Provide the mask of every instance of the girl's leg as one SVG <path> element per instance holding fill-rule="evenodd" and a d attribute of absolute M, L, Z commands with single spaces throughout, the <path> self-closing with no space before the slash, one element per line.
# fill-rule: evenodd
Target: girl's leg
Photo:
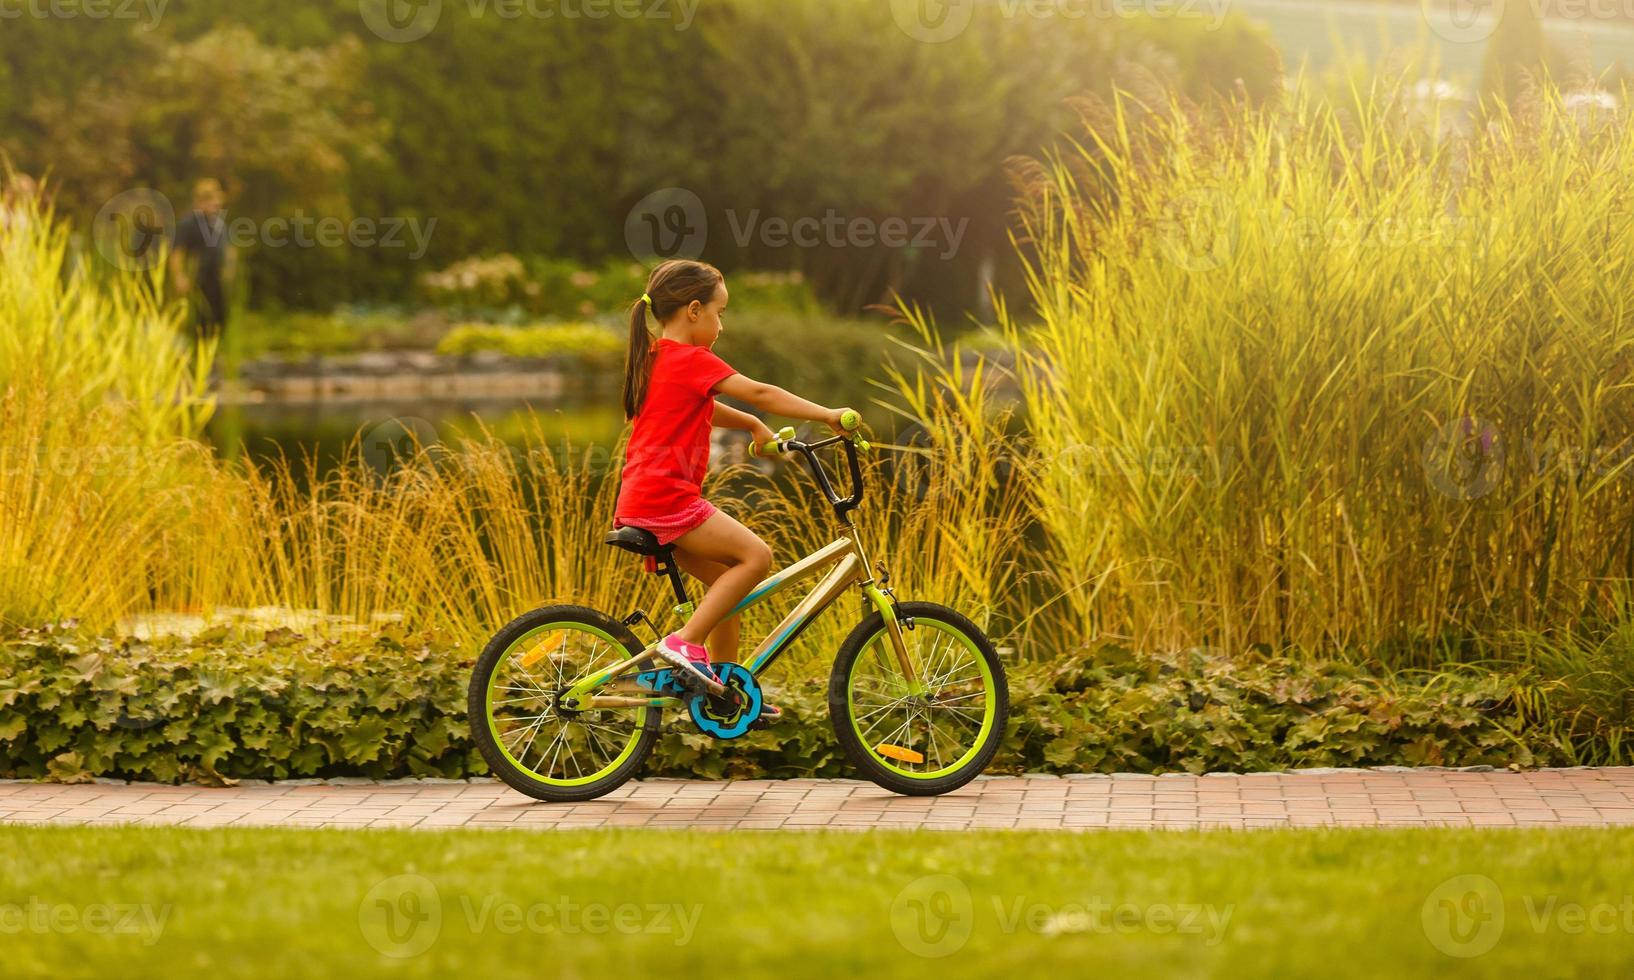
<path fill-rule="evenodd" d="M 703 645 L 711 632 L 725 620 L 734 606 L 751 592 L 770 571 L 772 558 L 770 548 L 744 525 L 723 512 L 718 511 L 701 525 L 677 539 L 675 545 L 677 554 L 720 564 L 725 568 L 714 579 L 693 614 L 677 635 L 688 643 Z"/>
<path fill-rule="evenodd" d="M 731 616 L 724 620 L 709 634 L 706 646 L 709 650 L 713 661 L 736 661 L 740 640 L 741 616 Z M 694 556 L 677 549 L 674 557 L 684 572 L 704 583 L 706 587 L 714 584 L 720 576 L 728 570 L 728 566 L 722 563 Z"/>

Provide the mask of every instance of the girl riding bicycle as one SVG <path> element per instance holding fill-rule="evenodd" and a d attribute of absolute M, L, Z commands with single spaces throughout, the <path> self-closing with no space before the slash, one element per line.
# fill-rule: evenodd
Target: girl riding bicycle
<path fill-rule="evenodd" d="M 714 683 L 710 661 L 736 661 L 739 642 L 739 617 L 728 615 L 771 570 L 771 550 L 756 534 L 702 497 L 712 426 L 745 430 L 758 445 L 775 438 L 769 427 L 755 416 L 715 402 L 717 392 L 780 416 L 825 423 L 841 434 L 843 409 L 828 408 L 738 373 L 711 350 L 721 333 L 729 295 L 721 272 L 710 264 L 675 259 L 659 265 L 650 275 L 644 295 L 632 305 L 623 394 L 625 416 L 633 423 L 615 511 L 615 527 L 632 526 L 652 532 L 662 546 L 673 543 L 679 567 L 708 586 L 686 624 L 660 641 L 655 654 L 696 683 Z M 775 721 L 781 712 L 768 704 L 762 717 Z"/>
<path fill-rule="evenodd" d="M 517 616 L 490 639 L 474 665 L 466 699 L 474 741 L 492 772 L 521 793 L 552 802 L 584 802 L 608 794 L 634 776 L 656 749 L 667 711 L 681 713 L 693 730 L 726 743 L 781 715 L 766 703 L 760 678 L 816 618 L 847 594 L 862 600 L 861 616 L 835 651 L 825 700 L 837 743 L 860 773 L 891 792 L 935 796 L 964 786 L 991 763 L 1007 727 L 1007 685 L 997 651 L 982 629 L 952 607 L 936 602 L 897 599 L 884 561 L 871 561 L 854 513 L 864 500 L 865 470 L 861 456 L 871 449 L 856 411 L 830 409 L 740 375 L 709 349 L 719 336 L 728 294 L 719 270 L 695 261 L 671 261 L 657 267 L 633 309 L 623 404 L 633 425 L 609 544 L 644 558 L 649 571 L 664 574 L 685 625 L 647 643 L 630 630 L 647 619 L 639 606 L 621 619 L 585 605 L 550 603 Z M 756 535 L 702 498 L 712 425 L 750 431 L 752 454 L 798 455 L 835 518 L 837 536 L 769 577 L 771 552 Z M 737 616 L 802 584 L 811 588 L 741 663 Z M 753 416 L 715 403 L 720 392 L 772 413 L 827 423 L 836 434 L 807 442 L 788 426 L 775 434 Z M 693 609 L 682 572 L 708 583 L 703 601 Z M 845 484 L 837 484 L 822 461 L 828 451 L 837 454 Z"/>

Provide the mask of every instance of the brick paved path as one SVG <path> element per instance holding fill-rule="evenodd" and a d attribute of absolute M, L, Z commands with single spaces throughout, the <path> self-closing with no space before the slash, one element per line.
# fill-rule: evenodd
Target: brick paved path
<path fill-rule="evenodd" d="M 995 828 L 1033 829 L 1366 826 L 1540 827 L 1634 825 L 1634 767 L 1512 773 L 1432 770 L 1322 770 L 1277 774 L 1189 776 L 1037 776 L 985 778 L 943 798 L 900 798 L 870 784 L 851 780 L 635 781 L 601 800 L 575 805 L 536 804 L 495 782 L 339 780 L 248 784 L 226 789 L 114 783 L 71 785 L 0 782 L 0 822 L 176 824 L 199 827 L 224 825 L 573 828 L 631 826 L 732 829 Z"/>

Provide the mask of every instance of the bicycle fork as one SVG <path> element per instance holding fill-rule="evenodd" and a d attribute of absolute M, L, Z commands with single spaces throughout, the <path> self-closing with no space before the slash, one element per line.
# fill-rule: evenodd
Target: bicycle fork
<path fill-rule="evenodd" d="M 905 693 L 910 696 L 925 696 L 928 692 L 928 688 L 916 669 L 908 652 L 894 598 L 885 586 L 890 580 L 882 562 L 878 565 L 879 577 L 877 582 L 859 531 L 854 522 L 847 521 L 846 527 L 850 534 L 858 561 L 865 577 L 859 582 L 867 601 L 871 602 L 880 614 L 905 683 Z"/>

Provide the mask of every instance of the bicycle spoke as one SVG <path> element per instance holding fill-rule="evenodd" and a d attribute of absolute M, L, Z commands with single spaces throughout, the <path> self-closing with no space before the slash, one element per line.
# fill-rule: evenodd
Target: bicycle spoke
<path fill-rule="evenodd" d="M 519 761 L 525 762 L 529 751 L 538 735 L 538 729 L 542 726 L 543 716 L 530 727 L 530 734 L 527 741 L 518 757 Z"/>
<path fill-rule="evenodd" d="M 911 694 L 888 636 L 883 631 L 868 644 L 871 655 L 862 655 L 853 667 L 849 706 L 852 724 L 865 746 L 888 766 L 912 774 L 936 775 L 960 764 L 988 735 L 990 681 L 981 657 L 957 631 L 928 619 L 919 619 L 915 629 L 903 633 L 908 659 L 914 666 L 919 683 L 913 688 L 921 693 Z M 909 759 L 898 759 L 878 752 L 879 745 L 894 745 L 917 754 Z"/>
<path fill-rule="evenodd" d="M 633 742 L 643 736 L 648 708 L 602 709 L 593 714 L 561 714 L 555 704 L 556 695 L 620 660 L 626 648 L 582 627 L 563 624 L 532 635 L 501 657 L 496 665 L 486 709 L 501 749 L 517 766 L 547 781 L 578 781 L 605 773 L 627 755 Z M 523 665 L 526 657 L 535 657 L 534 664 Z"/>

